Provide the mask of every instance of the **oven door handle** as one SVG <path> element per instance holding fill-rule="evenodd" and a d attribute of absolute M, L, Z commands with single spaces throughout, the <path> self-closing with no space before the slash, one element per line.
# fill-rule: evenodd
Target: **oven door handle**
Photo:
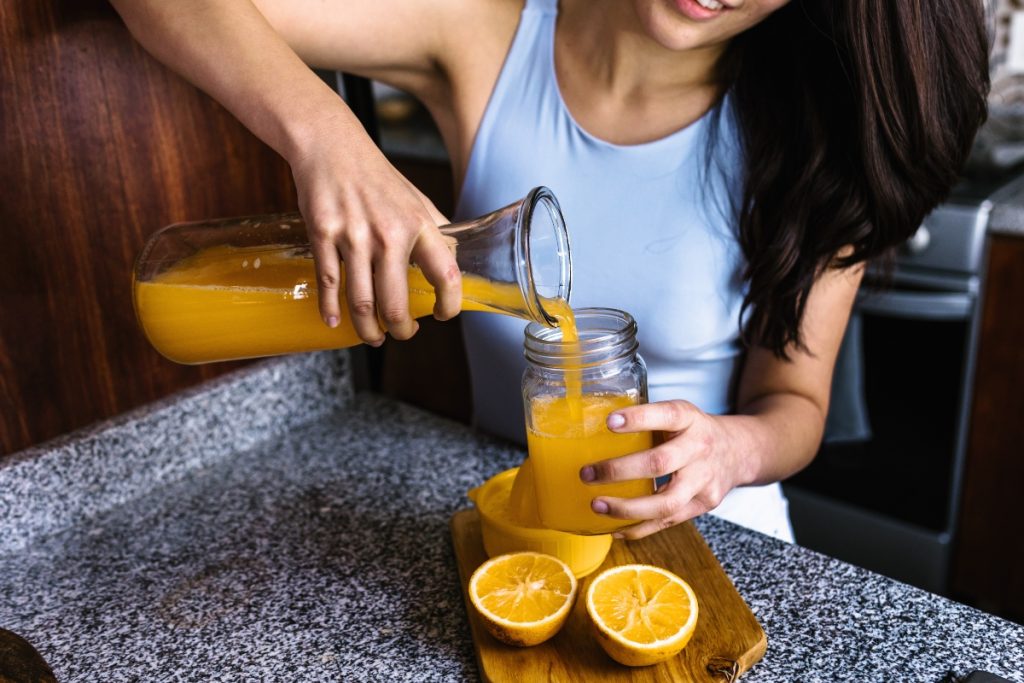
<path fill-rule="evenodd" d="M 881 292 L 863 291 L 858 295 L 857 310 L 862 313 L 891 317 L 898 317 L 925 320 L 966 320 L 971 316 L 975 303 L 975 296 L 970 293 L 887 291 Z"/>

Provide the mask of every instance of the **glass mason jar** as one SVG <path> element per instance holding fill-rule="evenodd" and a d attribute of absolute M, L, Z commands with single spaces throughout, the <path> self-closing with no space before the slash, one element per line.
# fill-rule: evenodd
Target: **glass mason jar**
<path fill-rule="evenodd" d="M 298 213 L 291 213 L 176 224 L 160 230 L 147 242 L 135 265 L 133 284 L 136 315 L 150 343 L 164 356 L 179 363 L 192 364 L 354 346 L 362 342 L 354 330 L 345 301 L 343 268 L 341 280 L 342 317 L 337 328 L 328 328 L 319 317 L 316 271 L 304 221 Z M 462 309 L 496 312 L 531 320 L 543 326 L 555 325 L 557 312 L 566 308 L 571 289 L 571 261 L 568 235 L 556 197 L 545 187 L 535 188 L 521 200 L 479 218 L 441 228 L 463 274 Z M 414 318 L 432 314 L 435 301 L 434 289 L 415 265 L 408 270 L 410 312 Z"/>
<path fill-rule="evenodd" d="M 606 418 L 613 410 L 647 402 L 647 368 L 638 352 L 637 325 L 629 313 L 609 308 L 587 308 L 574 311 L 579 342 L 564 341 L 562 330 L 532 323 L 526 327 L 525 354 L 527 365 L 522 384 L 529 456 L 533 466 L 538 516 L 545 527 L 578 534 L 604 534 L 635 523 L 592 512 L 591 503 L 596 496 L 637 497 L 654 493 L 654 482 L 650 479 L 594 485 L 583 483 L 578 475 L 582 466 L 653 447 L 651 432 L 614 434 L 606 427 Z"/>

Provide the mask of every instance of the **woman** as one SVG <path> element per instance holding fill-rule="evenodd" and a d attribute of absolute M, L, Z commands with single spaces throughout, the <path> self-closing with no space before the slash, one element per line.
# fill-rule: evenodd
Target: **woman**
<path fill-rule="evenodd" d="M 335 326 L 346 304 L 364 341 L 378 346 L 384 339 L 377 312 L 394 338 L 408 339 L 418 327 L 408 314 L 405 272 L 411 258 L 439 290 L 435 316 L 447 320 L 459 311 L 460 275 L 436 228 L 448 221 L 382 157 L 346 106 L 302 64 L 348 71 L 390 83 L 417 96 L 431 110 L 449 151 L 460 192 L 457 218 L 484 213 L 544 183 L 557 192 L 570 225 L 574 250 L 574 306 L 612 305 L 636 316 L 651 377 L 651 404 L 611 413 L 609 429 L 664 431 L 661 446 L 583 468 L 580 478 L 592 482 L 672 475 L 654 496 L 630 500 L 596 497 L 594 511 L 639 522 L 621 535 L 635 539 L 709 511 L 780 537 L 791 538 L 779 481 L 804 467 L 817 451 L 827 411 L 832 368 L 865 263 L 908 237 L 951 187 L 985 111 L 987 63 L 980 3 L 970 0 L 529 0 L 379 0 L 331 4 L 318 0 L 114 1 L 133 33 L 152 52 L 218 99 L 292 165 L 303 214 L 311 225 L 324 323 Z M 465 316 L 478 425 L 522 440 L 518 386 L 523 323 L 493 316 Z M 337 300 L 341 261 L 345 263 L 348 300 Z"/>

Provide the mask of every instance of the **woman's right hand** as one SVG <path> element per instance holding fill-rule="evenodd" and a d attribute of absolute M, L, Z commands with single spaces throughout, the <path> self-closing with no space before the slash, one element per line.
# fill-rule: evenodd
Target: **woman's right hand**
<path fill-rule="evenodd" d="M 419 327 L 410 314 L 407 274 L 410 262 L 417 264 L 436 291 L 435 318 L 446 321 L 459 313 L 461 306 L 461 275 L 454 256 L 437 227 L 449 222 L 420 191 L 407 180 L 388 161 L 362 130 L 351 128 L 354 117 L 342 116 L 314 128 L 290 161 L 299 196 L 299 207 L 307 223 L 317 269 L 320 313 L 326 325 L 334 327 L 342 320 L 340 289 L 345 288 L 348 307 L 355 330 L 362 340 L 375 347 L 383 343 L 385 330 L 400 341 L 411 337 Z"/>
<path fill-rule="evenodd" d="M 245 126 L 289 161 L 299 194 L 299 205 L 308 225 L 317 268 L 320 314 L 333 328 L 343 319 L 339 292 L 344 285 L 354 329 L 365 342 L 379 346 L 386 330 L 399 340 L 412 336 L 418 327 L 408 312 L 407 272 L 410 260 L 417 264 L 438 293 L 434 316 L 446 320 L 459 312 L 462 280 L 456 262 L 436 227 L 447 222 L 434 206 L 390 165 L 343 102 L 298 56 L 331 68 L 386 78 L 414 93 L 435 91 L 445 83 L 441 62 L 442 41 L 435 40 L 451 17 L 432 3 L 394 3 L 402 12 L 391 12 L 382 0 L 353 1 L 341 14 L 329 3 L 270 0 L 235 0 L 166 2 L 162 0 L 111 0 L 136 38 L 153 54 L 225 105 Z"/>

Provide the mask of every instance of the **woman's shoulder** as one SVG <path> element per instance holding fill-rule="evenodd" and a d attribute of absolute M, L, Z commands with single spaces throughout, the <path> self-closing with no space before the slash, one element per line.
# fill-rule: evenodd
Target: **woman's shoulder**
<path fill-rule="evenodd" d="M 438 123 L 443 128 L 449 128 L 446 138 L 458 148 L 449 150 L 457 165 L 466 162 L 476 132 L 517 30 L 524 5 L 524 0 L 445 0 L 451 3 L 450 25 L 445 29 L 439 66 L 444 75 L 443 86 L 432 108 Z M 445 121 L 445 112 L 450 112 L 450 119 Z"/>
<path fill-rule="evenodd" d="M 446 24 L 443 30 L 443 61 L 452 68 L 459 69 L 471 68 L 481 60 L 503 59 L 517 27 L 525 2 L 521 0 L 446 0 Z"/>

